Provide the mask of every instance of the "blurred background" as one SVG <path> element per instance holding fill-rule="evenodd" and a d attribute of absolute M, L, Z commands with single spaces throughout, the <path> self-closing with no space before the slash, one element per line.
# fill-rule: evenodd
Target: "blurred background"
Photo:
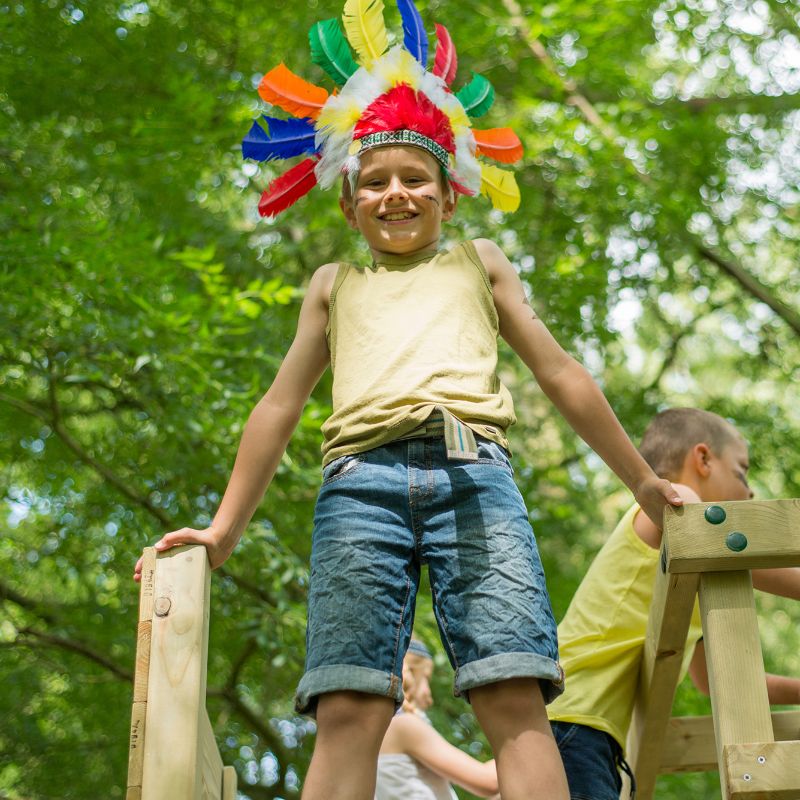
<path fill-rule="evenodd" d="M 130 578 L 141 548 L 174 527 L 207 525 L 223 491 L 248 411 L 269 385 L 292 338 L 300 301 L 315 266 L 340 259 L 364 259 L 367 251 L 341 220 L 335 191 L 312 193 L 275 222 L 258 220 L 258 194 L 286 166 L 243 164 L 239 142 L 265 106 L 255 90 L 262 74 L 280 62 L 331 91 L 325 74 L 310 62 L 307 33 L 313 22 L 341 15 L 340 0 L 152 0 L 148 2 L 21 0 L 0 5 L 0 720 L 0 797 L 12 800 L 123 798 L 125 791 L 138 588 Z M 653 413 L 672 404 L 700 406 L 731 418 L 751 443 L 753 489 L 760 498 L 800 497 L 800 269 L 800 5 L 797 0 L 527 1 L 431 0 L 418 5 L 431 35 L 435 21 L 448 26 L 460 54 L 457 88 L 476 70 L 494 82 L 499 100 L 477 127 L 513 126 L 525 143 L 526 158 L 517 172 L 523 204 L 513 216 L 491 211 L 487 200 L 462 200 L 446 241 L 483 236 L 498 240 L 519 270 L 537 311 L 565 347 L 588 365 L 636 442 Z M 292 693 L 301 672 L 312 507 L 320 477 L 320 425 L 329 410 L 330 375 L 324 377 L 309 403 L 275 481 L 235 555 L 213 578 L 208 708 L 225 762 L 236 765 L 242 799 L 297 798 L 313 742 L 313 722 L 292 715 Z M 630 497 L 622 485 L 564 424 L 518 361 L 504 348 L 501 375 L 515 396 L 519 423 L 511 431 L 517 474 L 540 543 L 557 618 L 561 618 L 582 575 Z M 480 758 L 490 755 L 465 702 L 451 698 L 452 673 L 444 658 L 425 588 L 418 607 L 417 632 L 437 653 L 434 720 L 442 734 Z M 800 675 L 800 612 L 795 603 L 761 598 L 763 644 L 769 670 Z M 658 798 L 719 797 L 717 776 L 662 777 Z M 684 685 L 676 701 L 679 713 L 708 713 L 708 702 Z M 399 36 L 399 13 L 389 1 L 386 26 Z"/>

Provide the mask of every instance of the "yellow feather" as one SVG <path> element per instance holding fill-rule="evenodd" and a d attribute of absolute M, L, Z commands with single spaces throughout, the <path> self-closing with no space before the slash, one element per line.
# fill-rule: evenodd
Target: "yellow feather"
<path fill-rule="evenodd" d="M 343 21 L 347 39 L 357 54 L 359 63 L 367 68 L 384 53 L 388 45 L 388 38 L 383 15 L 383 0 L 346 0 L 343 12 Z"/>
<path fill-rule="evenodd" d="M 513 212 L 517 210 L 520 204 L 520 193 L 513 173 L 488 164 L 481 164 L 481 193 L 489 197 L 494 208 L 504 212 Z"/>
<path fill-rule="evenodd" d="M 397 47 L 393 49 L 387 56 L 374 66 L 374 73 L 385 81 L 390 88 L 401 84 L 408 84 L 413 90 L 418 90 L 422 72 L 416 59 L 406 49 Z"/>
<path fill-rule="evenodd" d="M 362 115 L 363 110 L 354 98 L 346 103 L 328 103 L 321 113 L 316 124 L 317 130 L 328 129 L 333 133 L 341 135 L 350 132 Z"/>

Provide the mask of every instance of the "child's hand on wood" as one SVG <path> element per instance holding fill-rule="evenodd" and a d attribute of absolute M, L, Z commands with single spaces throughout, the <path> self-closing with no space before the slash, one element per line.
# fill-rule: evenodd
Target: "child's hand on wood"
<path fill-rule="evenodd" d="M 634 493 L 637 501 L 642 509 L 660 531 L 663 526 L 663 516 L 665 507 L 669 505 L 677 507 L 683 505 L 683 500 L 677 491 L 668 480 L 659 478 L 655 474 L 645 479 Z"/>
<path fill-rule="evenodd" d="M 205 546 L 212 570 L 219 567 L 228 557 L 234 548 L 236 541 L 232 542 L 224 537 L 221 531 L 211 526 L 202 530 L 184 528 L 165 534 L 154 546 L 159 553 L 177 546 L 191 544 L 199 544 Z M 143 559 L 141 556 L 136 564 L 133 577 L 136 582 L 141 581 Z"/>

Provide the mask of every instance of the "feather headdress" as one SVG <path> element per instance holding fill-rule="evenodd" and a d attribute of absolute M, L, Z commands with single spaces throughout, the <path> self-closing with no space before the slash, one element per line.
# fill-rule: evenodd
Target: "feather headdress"
<path fill-rule="evenodd" d="M 431 71 L 427 70 L 429 42 L 420 13 L 412 0 L 396 0 L 403 26 L 403 44 L 390 47 L 383 14 L 384 0 L 345 0 L 341 25 L 337 18 L 319 22 L 308 32 L 312 60 L 331 78 L 338 89 L 332 93 L 297 76 L 281 63 L 264 76 L 258 88 L 261 98 L 291 115 L 291 120 L 263 115 L 264 127 L 256 120 L 242 143 L 243 157 L 263 161 L 305 155 L 305 159 L 274 180 L 263 194 L 258 208 L 262 216 L 275 216 L 315 187 L 328 188 L 342 175 L 355 175 L 360 167 L 359 154 L 370 148 L 399 144 L 423 148 L 438 161 L 455 191 L 469 195 L 484 194 L 502 211 L 515 211 L 521 198 L 513 173 L 477 160 L 478 154 L 508 165 L 522 158 L 521 141 L 510 128 L 472 129 L 470 119 L 485 115 L 494 102 L 494 89 L 486 77 L 473 73 L 468 83 L 455 92 L 451 88 L 458 68 L 456 49 L 446 27 L 435 24 L 436 44 Z"/>

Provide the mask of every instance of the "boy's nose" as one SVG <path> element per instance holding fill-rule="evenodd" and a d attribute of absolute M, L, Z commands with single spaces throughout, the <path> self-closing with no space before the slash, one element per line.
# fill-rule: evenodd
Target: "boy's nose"
<path fill-rule="evenodd" d="M 389 200 L 402 199 L 406 198 L 408 194 L 402 182 L 398 179 L 394 179 L 387 185 L 386 199 Z"/>

